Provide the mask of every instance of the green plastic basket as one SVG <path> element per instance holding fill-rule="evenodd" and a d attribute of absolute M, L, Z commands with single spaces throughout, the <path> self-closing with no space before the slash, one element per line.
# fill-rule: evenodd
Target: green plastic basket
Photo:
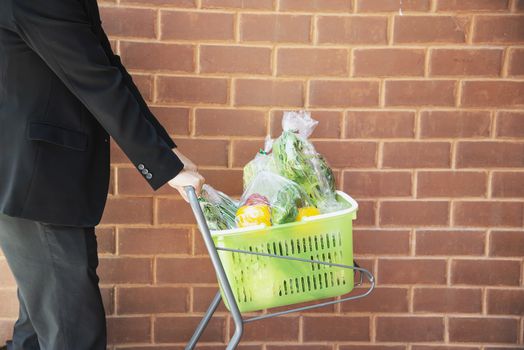
<path fill-rule="evenodd" d="M 348 293 L 354 288 L 354 270 L 346 268 L 279 258 L 219 250 L 218 253 L 239 308 L 240 312 L 247 312 L 338 296 Z M 269 227 L 262 226 L 211 232 L 216 247 L 234 249 L 307 259 L 353 266 L 352 222 L 356 217 L 358 205 L 348 194 L 338 191 L 338 200 L 349 202 L 349 208 L 336 212 L 304 219 L 304 221 Z M 221 285 L 220 291 L 226 307 L 230 309 Z"/>

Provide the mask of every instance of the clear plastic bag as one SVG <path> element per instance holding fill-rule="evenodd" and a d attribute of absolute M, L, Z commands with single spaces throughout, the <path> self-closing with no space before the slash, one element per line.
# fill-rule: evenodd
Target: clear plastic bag
<path fill-rule="evenodd" d="M 266 171 L 262 171 L 255 176 L 242 196 L 240 200 L 242 204 L 237 215 L 237 223 L 245 218 L 239 216 L 250 206 L 269 204 L 270 212 L 270 220 L 272 225 L 282 224 L 295 221 L 299 212 L 299 208 L 310 207 L 311 203 L 307 195 L 298 184 L 284 177 L 272 172 Z M 261 211 L 259 215 L 264 215 Z"/>
<path fill-rule="evenodd" d="M 312 133 L 318 122 L 312 119 L 309 112 L 299 111 L 301 112 L 285 112 L 282 123 L 283 129 L 282 135 L 273 142 L 273 156 L 276 167 L 281 175 L 299 184 L 309 196 L 313 205 L 320 209 L 323 213 L 335 211 L 344 208 L 344 205 L 336 200 L 336 191 L 334 174 L 324 158 L 317 152 L 314 147 L 307 139 Z"/>
<path fill-rule="evenodd" d="M 243 189 L 246 189 L 257 174 L 263 171 L 277 172 L 277 171 L 273 156 L 271 152 L 272 150 L 273 140 L 267 135 L 265 142 L 264 149 L 260 149 L 260 151 L 256 154 L 255 158 L 246 165 L 243 170 Z"/>
<path fill-rule="evenodd" d="M 216 190 L 212 187 L 204 183 L 199 200 L 199 202 L 210 230 L 222 230 L 236 228 L 235 217 L 239 202 L 232 199 L 222 192 Z"/>

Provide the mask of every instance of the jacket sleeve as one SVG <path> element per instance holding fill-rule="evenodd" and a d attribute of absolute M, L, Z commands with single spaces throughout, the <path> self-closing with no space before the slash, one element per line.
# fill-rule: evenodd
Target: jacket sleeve
<path fill-rule="evenodd" d="M 171 144 L 159 133 L 152 120 L 142 109 L 140 100 L 126 81 L 126 77 L 119 68 L 112 65 L 110 59 L 106 54 L 100 40 L 94 32 L 85 10 L 78 0 L 49 0 L 43 1 L 17 0 L 12 2 L 12 14 L 14 23 L 20 36 L 46 63 L 68 88 L 86 107 L 116 142 L 155 191 L 178 174 L 184 166 L 180 159 L 173 153 Z"/>
<path fill-rule="evenodd" d="M 138 89 L 134 83 L 131 76 L 124 67 L 119 56 L 113 53 L 109 40 L 100 23 L 98 27 L 100 31 L 99 35 L 103 47 L 112 65 L 118 68 L 122 74 L 125 83 L 138 102 L 145 116 L 153 125 L 159 134 L 171 149 L 177 147 L 176 143 L 172 139 L 150 110 Z"/>

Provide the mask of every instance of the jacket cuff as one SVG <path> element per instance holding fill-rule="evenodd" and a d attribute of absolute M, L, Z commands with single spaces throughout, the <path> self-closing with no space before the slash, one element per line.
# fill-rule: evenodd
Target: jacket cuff
<path fill-rule="evenodd" d="M 168 151 L 160 162 L 154 164 L 161 164 L 155 169 L 148 167 L 147 162 L 139 163 L 135 165 L 140 174 L 141 174 L 155 192 L 157 190 L 179 174 L 184 168 L 184 163 L 170 150 Z"/>

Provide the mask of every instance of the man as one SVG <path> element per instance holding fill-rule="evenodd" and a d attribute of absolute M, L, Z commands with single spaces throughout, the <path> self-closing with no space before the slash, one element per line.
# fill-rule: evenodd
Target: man
<path fill-rule="evenodd" d="M 167 183 L 176 188 L 186 199 L 183 186 L 194 186 L 199 192 L 203 182 L 194 164 L 180 153 L 166 131 L 153 116 L 119 59 L 112 51 L 108 40 L 102 29 L 96 0 L 0 0 L 0 244 L 17 283 L 20 306 L 19 318 L 16 323 L 10 350 L 106 350 L 105 318 L 96 273 L 98 262 L 94 227 L 99 223 L 106 201 L 109 178 L 109 135 L 113 138 L 154 191 Z"/>

